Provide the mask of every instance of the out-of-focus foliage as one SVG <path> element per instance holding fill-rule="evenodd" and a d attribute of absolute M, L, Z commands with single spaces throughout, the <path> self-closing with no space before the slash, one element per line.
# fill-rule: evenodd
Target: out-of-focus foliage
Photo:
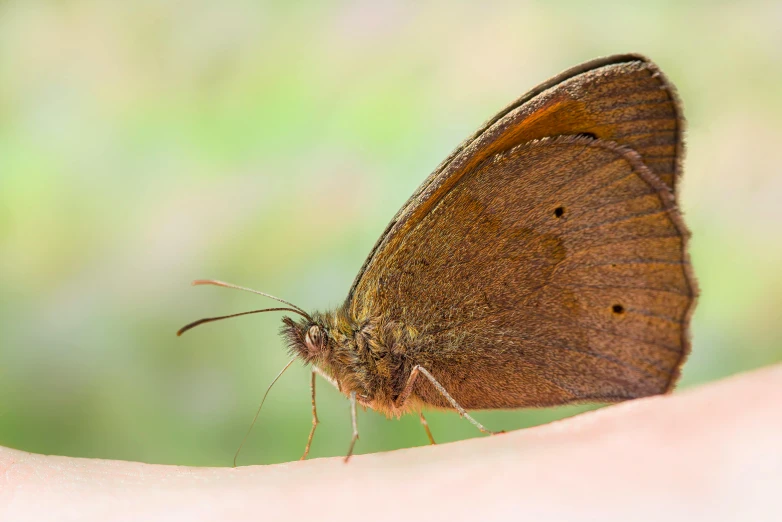
<path fill-rule="evenodd" d="M 19 0 L 0 3 L 0 444 L 36 452 L 185 464 L 228 465 L 266 386 L 287 360 L 274 313 L 205 326 L 178 339 L 173 334 L 180 325 L 199 317 L 247 310 L 271 304 L 258 296 L 209 287 L 190 288 L 192 278 L 214 277 L 261 289 L 313 310 L 341 303 L 364 258 L 390 218 L 430 171 L 486 118 L 536 84 L 563 69 L 596 56 L 636 50 L 652 57 L 678 87 L 688 119 L 688 156 L 680 200 L 693 233 L 692 258 L 703 293 L 694 321 L 694 351 L 684 370 L 682 388 L 782 359 L 782 175 L 778 153 L 782 137 L 782 8 L 763 1 L 727 3 L 649 2 L 641 3 L 521 2 L 502 4 L 458 2 L 200 2 L 114 1 L 34 2 Z M 298 458 L 310 427 L 308 371 L 297 364 L 277 383 L 239 462 L 276 462 Z M 415 417 L 389 422 L 374 412 L 360 413 L 358 453 L 427 443 Z M 321 423 L 312 456 L 344 454 L 349 440 L 348 404 L 322 380 L 319 397 Z M 491 429 L 514 429 L 573 414 L 578 407 L 537 411 L 479 412 L 475 415 Z M 474 428 L 449 412 L 428 415 L 435 437 L 443 442 L 478 435 Z"/>

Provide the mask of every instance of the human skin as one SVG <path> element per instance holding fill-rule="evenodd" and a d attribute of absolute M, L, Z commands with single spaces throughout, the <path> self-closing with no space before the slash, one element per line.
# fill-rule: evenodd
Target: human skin
<path fill-rule="evenodd" d="M 501 517 L 522 520 L 711 520 L 782 520 L 782 364 L 671 395 L 634 400 L 535 428 L 454 443 L 353 457 L 347 465 L 338 457 L 275 465 L 232 468 L 198 468 L 40 455 L 0 447 L 0 521 L 55 520 L 142 520 L 146 521 L 255 520 L 370 521 L 497 520 Z"/>

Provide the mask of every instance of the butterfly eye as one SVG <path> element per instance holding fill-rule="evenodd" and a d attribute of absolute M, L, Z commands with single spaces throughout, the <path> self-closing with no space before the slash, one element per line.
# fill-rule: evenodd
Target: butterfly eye
<path fill-rule="evenodd" d="M 305 337 L 305 343 L 310 352 L 318 352 L 323 348 L 324 338 L 322 330 L 318 325 L 312 325 L 309 329 Z"/>

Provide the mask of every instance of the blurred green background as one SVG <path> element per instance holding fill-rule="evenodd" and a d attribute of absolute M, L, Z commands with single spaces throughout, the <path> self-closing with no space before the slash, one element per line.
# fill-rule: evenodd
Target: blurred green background
<path fill-rule="evenodd" d="M 3 1 L 0 5 L 0 444 L 34 452 L 195 465 L 228 465 L 268 384 L 288 359 L 278 334 L 280 315 L 266 314 L 203 327 L 179 339 L 173 334 L 181 325 L 199 317 L 242 311 L 273 303 L 253 295 L 211 287 L 190 288 L 192 278 L 218 278 L 270 292 L 313 310 L 340 304 L 371 246 L 392 216 L 430 171 L 485 119 L 536 84 L 570 66 L 601 55 L 635 51 L 651 56 L 678 87 L 688 120 L 688 156 L 680 200 L 693 233 L 692 258 L 703 294 L 694 318 L 694 351 L 683 372 L 682 388 L 782 360 L 782 201 L 779 149 L 782 138 L 782 6 L 769 2 L 648 2 L 631 6 L 575 2 L 468 3 L 464 2 L 124 2 L 85 0 L 69 2 Z M 310 425 L 308 370 L 297 364 L 275 385 L 239 463 L 282 462 L 300 457 Z M 359 413 L 359 453 L 426 444 L 427 440 L 414 415 L 392 422 L 371 411 Z M 344 455 L 350 432 L 347 400 L 320 380 L 319 404 L 321 421 L 312 456 Z M 476 416 L 490 428 L 506 430 L 543 423 L 581 410 L 571 407 L 537 411 L 479 412 Z M 452 412 L 428 414 L 439 442 L 479 436 L 475 429 Z"/>

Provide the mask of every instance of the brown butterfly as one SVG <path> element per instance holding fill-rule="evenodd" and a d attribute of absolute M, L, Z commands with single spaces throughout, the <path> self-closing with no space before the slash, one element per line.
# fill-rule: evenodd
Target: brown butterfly
<path fill-rule="evenodd" d="M 462 144 L 430 175 L 391 221 L 360 270 L 343 305 L 334 311 L 310 314 L 286 301 L 287 309 L 303 317 L 297 321 L 285 316 L 282 331 L 293 354 L 312 366 L 312 427 L 303 458 L 307 455 L 318 420 L 315 405 L 315 373 L 321 374 L 350 399 L 353 427 L 349 458 L 357 438 L 356 403 L 393 417 L 427 408 L 453 408 L 484 432 L 489 432 L 465 410 L 536 407 L 585 402 L 613 402 L 667 392 L 674 386 L 689 348 L 689 323 L 697 292 L 687 253 L 688 232 L 676 205 L 676 191 L 681 173 L 683 118 L 673 87 L 651 61 L 640 55 L 619 55 L 595 60 L 570 69 L 537 87 L 497 114 Z M 187 325 L 180 333 L 198 324 L 220 318 L 208 318 Z M 198 282 L 229 286 L 217 281 Z"/>

